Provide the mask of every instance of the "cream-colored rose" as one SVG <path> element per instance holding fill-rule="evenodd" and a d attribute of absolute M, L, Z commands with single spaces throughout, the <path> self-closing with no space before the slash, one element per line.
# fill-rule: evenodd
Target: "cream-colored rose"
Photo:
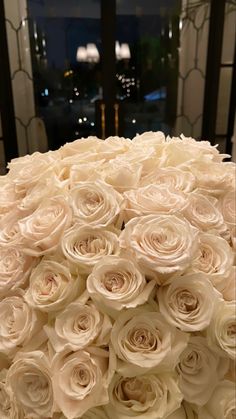
<path fill-rule="evenodd" d="M 221 301 L 220 305 L 215 312 L 210 325 L 207 330 L 208 344 L 209 342 L 210 347 L 218 352 L 223 356 L 227 356 L 232 359 L 236 359 L 236 315 L 235 317 L 236 309 L 236 301 Z"/>
<path fill-rule="evenodd" d="M 158 158 L 157 153 L 154 146 L 144 145 L 132 143 L 132 148 L 127 152 L 123 155 L 118 156 L 118 157 L 112 161 L 121 165 L 125 164 L 126 165 L 130 163 L 131 167 L 138 164 L 141 168 L 141 177 L 145 176 L 151 171 L 158 165 Z M 157 147 L 162 147 L 165 145 L 161 144 Z"/>
<path fill-rule="evenodd" d="M 230 232 L 232 246 L 236 251 L 236 189 L 232 189 L 220 197 L 218 202 L 218 206 L 223 216 L 224 220 L 228 227 Z M 235 170 L 235 176 L 236 174 L 236 168 Z"/>
<path fill-rule="evenodd" d="M 79 276 L 72 275 L 70 271 L 68 261 L 64 259 L 43 258 L 37 266 L 32 272 L 30 277 L 29 286 L 25 294 L 26 301 L 34 308 L 45 312 L 54 312 L 62 309 L 75 298 L 82 293 L 85 287 L 85 281 Z"/>
<path fill-rule="evenodd" d="M 6 379 L 7 370 L 6 369 L 0 371 L 0 415 L 1 419 L 24 419 L 24 415 L 22 409 L 20 409 L 16 402 L 16 401 L 13 394 L 8 390 L 5 383 Z"/>
<path fill-rule="evenodd" d="M 18 353 L 7 374 L 6 381 L 7 388 L 13 393 L 18 404 L 22 407 L 27 418 L 46 418 L 52 416 L 54 402 L 53 401 L 53 392 L 51 380 L 51 374 L 49 362 L 44 353 L 40 351 L 32 351 L 34 352 Z"/>
<path fill-rule="evenodd" d="M 197 188 L 203 191 L 203 194 L 208 194 L 212 196 L 219 197 L 227 191 L 235 186 L 235 163 L 230 163 L 214 162 L 207 159 L 203 159 L 197 160 L 195 159 L 185 163 L 182 167 L 187 170 L 195 176 L 196 180 L 196 188 Z"/>
<path fill-rule="evenodd" d="M 0 303 L 0 351 L 9 357 L 12 358 L 18 350 L 23 349 L 33 341 L 33 344 L 35 349 L 40 346 L 46 337 L 43 333 L 40 333 L 46 320 L 41 314 L 41 313 L 34 311 L 24 300 L 21 292 L 19 295 L 10 296 L 3 299 Z"/>
<path fill-rule="evenodd" d="M 219 198 L 218 205 L 222 213 L 223 217 L 225 221 L 228 225 L 230 227 L 235 227 L 236 223 L 236 190 L 231 190 L 229 191 L 228 191 L 223 195 Z"/>
<path fill-rule="evenodd" d="M 156 168 L 147 175 L 140 180 L 140 186 L 145 186 L 153 184 L 158 185 L 162 185 L 169 189 L 176 190 L 187 193 L 193 191 L 195 184 L 195 179 L 194 175 L 189 172 L 185 170 L 181 170 L 180 168 L 176 167 L 167 167 L 165 168 Z"/>
<path fill-rule="evenodd" d="M 60 353 L 55 356 L 53 360 L 53 385 L 55 401 L 67 419 L 73 419 L 81 416 L 91 408 L 105 404 L 109 402 L 108 393 L 108 387 L 110 379 L 108 376 L 109 368 L 109 353 L 99 348 L 92 347 L 87 350 L 81 350 L 76 352 Z"/>
<path fill-rule="evenodd" d="M 118 158 L 109 161 L 99 168 L 96 168 L 96 174 L 97 178 L 101 177 L 105 182 L 113 186 L 113 188 L 119 192 L 123 192 L 130 189 L 135 188 L 138 186 L 141 175 L 142 169 L 142 165 L 138 163 L 134 162 L 133 163 L 129 162 L 124 159 L 121 162 Z"/>
<path fill-rule="evenodd" d="M 7 175 L 5 176 L 1 176 L 0 183 L 0 219 L 8 212 L 15 208 L 21 197 L 21 194 L 18 194 L 15 190 L 15 186 L 13 182 L 9 180 L 8 179 Z"/>
<path fill-rule="evenodd" d="M 90 136 L 87 138 L 83 138 L 67 143 L 58 150 L 58 152 L 60 155 L 62 159 L 66 159 L 68 157 L 75 157 L 75 162 L 78 155 L 82 156 L 87 155 L 85 156 L 92 154 L 97 151 L 100 145 L 101 140 L 94 136 Z"/>
<path fill-rule="evenodd" d="M 46 153 L 36 152 L 31 155 L 26 155 L 26 156 L 14 159 L 7 165 L 10 170 L 8 174 L 10 180 L 12 180 L 15 185 L 15 189 L 17 193 L 26 193 L 28 189 L 43 179 L 47 179 L 56 174 L 59 174 L 60 170 L 60 154 L 56 151 L 50 151 Z"/>
<path fill-rule="evenodd" d="M 232 250 L 227 241 L 219 236 L 212 234 L 205 233 L 201 233 L 199 236 L 199 250 L 196 258 L 193 260 L 189 270 L 192 272 L 201 272 L 206 274 L 211 281 L 215 288 L 217 288 L 220 292 L 224 289 L 229 275 L 231 271 L 233 263 L 233 258 L 234 258 Z"/>
<path fill-rule="evenodd" d="M 113 256 L 108 256 L 101 259 L 94 267 L 92 272 L 87 279 L 87 289 L 94 302 L 102 308 L 107 309 L 108 313 L 111 315 L 114 309 L 119 311 L 125 308 L 134 308 L 139 305 L 146 303 L 155 285 L 155 281 L 146 282 L 145 276 L 141 273 L 135 264 L 130 260 Z"/>
<path fill-rule="evenodd" d="M 154 146 L 154 147 L 159 145 L 165 143 L 165 137 L 163 133 L 164 132 L 159 131 L 155 132 L 151 131 L 149 131 L 142 134 L 139 134 L 134 137 L 132 141 L 132 143 L 135 147 L 138 146 L 142 147 L 151 146 L 151 147 Z"/>
<path fill-rule="evenodd" d="M 125 201 L 125 218 L 129 220 L 131 218 L 143 215 L 160 214 L 172 214 L 179 211 L 186 203 L 186 197 L 181 193 L 168 188 L 164 185 L 158 185 L 152 184 L 147 186 L 126 192 L 124 193 Z"/>
<path fill-rule="evenodd" d="M 6 296 L 9 292 L 17 289 L 18 288 L 24 288 L 26 284 L 32 269 L 35 265 L 37 259 L 33 258 L 30 256 L 24 254 L 20 248 L 15 247 L 11 247 L 7 248 L 3 246 L 0 246 L 0 299 Z"/>
<path fill-rule="evenodd" d="M 106 137 L 105 141 L 100 141 L 98 153 L 103 158 L 107 161 L 111 160 L 115 158 L 120 155 L 126 154 L 132 147 L 132 141 L 128 138 L 121 137 L 115 136 L 111 136 L 107 138 Z"/>
<path fill-rule="evenodd" d="M 199 273 L 196 274 L 186 275 L 175 278 L 171 284 L 166 286 L 160 287 L 157 292 L 157 297 L 161 313 L 168 323 L 187 332 L 193 332 L 203 330 L 208 326 L 214 314 L 214 310 L 218 306 L 220 299 L 220 295 L 214 289 L 211 283 L 208 279 L 206 275 Z"/>
<path fill-rule="evenodd" d="M 23 238 L 22 237 L 19 226 L 19 222 L 22 218 L 24 213 L 20 212 L 18 209 L 14 209 L 4 215 L 0 220 L 0 246 L 9 247 L 14 247 L 12 246 L 18 247 L 22 245 Z"/>
<path fill-rule="evenodd" d="M 154 272 L 157 276 L 157 280 L 160 284 L 175 274 L 182 272 L 188 268 L 195 254 L 198 243 L 197 236 L 198 232 L 185 220 L 174 215 L 165 216 L 163 215 L 149 215 L 132 219 L 126 225 L 120 236 L 120 246 L 131 253 L 145 273 L 149 271 Z"/>
<path fill-rule="evenodd" d="M 236 299 L 236 266 L 233 266 L 230 272 L 225 281 L 225 285 L 221 292 L 223 292 L 222 293 L 224 300 L 229 301 L 235 301 Z"/>
<path fill-rule="evenodd" d="M 101 170 L 104 164 L 104 160 L 105 159 L 96 161 L 88 162 L 84 162 L 76 161 L 73 165 L 69 167 L 69 173 L 68 178 L 69 188 L 71 189 L 79 182 L 89 181 L 93 181 L 97 180 L 100 176 L 97 175 L 97 171 L 100 175 L 101 174 Z"/>
<path fill-rule="evenodd" d="M 209 163 L 212 162 L 221 162 L 226 157 L 230 156 L 226 154 L 220 154 L 218 148 L 217 150 L 217 145 L 213 146 L 207 141 L 198 141 L 191 137 L 185 137 L 182 133 L 179 137 L 171 137 L 167 136 L 166 141 L 169 146 L 166 153 L 170 161 L 172 158 L 172 164 L 168 164 L 175 166 L 181 161 L 190 161 L 194 163 L 194 159 L 196 163 L 204 161 Z"/>
<path fill-rule="evenodd" d="M 122 201 L 123 201 L 122 196 L 109 185 L 102 181 L 97 180 L 93 182 L 79 182 L 70 192 L 70 200 L 75 220 L 82 224 L 89 224 L 90 226 L 105 227 L 112 223 L 114 224 L 117 222 L 119 213 L 120 213 Z"/>
<path fill-rule="evenodd" d="M 157 367 L 170 370 L 177 364 L 179 355 L 186 346 L 188 338 L 187 334 L 179 331 L 175 328 L 168 325 L 163 316 L 159 313 L 152 311 L 145 307 L 142 309 L 132 309 L 122 312 L 115 322 L 112 329 L 111 336 L 111 343 L 118 357 L 121 361 L 118 362 L 117 371 L 123 375 L 128 376 L 133 376 L 137 374 L 141 374 L 147 371 L 151 368 Z"/>
<path fill-rule="evenodd" d="M 174 374 L 170 374 L 164 373 L 155 375 L 151 372 L 147 374 L 135 377 L 124 377 L 117 374 L 114 376 L 109 389 L 110 404 L 106 405 L 105 408 L 110 418 L 119 419 L 139 418 L 152 419 L 160 419 L 167 418 L 168 415 L 179 407 L 183 398 L 177 384 L 177 380 Z"/>
<path fill-rule="evenodd" d="M 118 237 L 114 232 L 91 226 L 83 225 L 85 226 L 78 225 L 74 225 L 71 229 L 66 232 L 61 243 L 63 254 L 69 261 L 78 266 L 85 272 L 90 272 L 95 264 L 103 257 L 109 255 L 118 255 L 120 250 L 119 247 Z"/>
<path fill-rule="evenodd" d="M 80 418 L 83 419 L 110 419 L 107 415 L 103 407 L 96 407 L 91 409 L 90 409 Z M 55 413 L 52 419 L 66 419 L 65 415 L 62 413 Z"/>
<path fill-rule="evenodd" d="M 183 214 L 192 225 L 205 232 L 222 235 L 221 236 L 226 239 L 229 239 L 229 233 L 228 229 L 220 212 L 206 196 L 196 193 L 192 193 L 188 195 L 188 200 L 185 207 L 181 210 Z"/>
<path fill-rule="evenodd" d="M 179 386 L 185 400 L 192 403 L 202 406 L 209 400 L 217 383 L 223 378 L 229 366 L 228 358 L 220 358 L 217 354 L 212 351 L 208 345 L 206 338 L 198 336 L 191 336 L 187 347 L 180 355 L 180 360 L 176 369 L 179 375 Z"/>
<path fill-rule="evenodd" d="M 40 181 L 27 190 L 27 192 L 23 199 L 19 202 L 18 207 L 21 211 L 34 212 L 40 204 L 44 199 L 59 195 L 65 193 L 62 191 L 66 191 L 68 186 L 66 181 L 61 181 L 55 176 L 44 180 L 45 181 Z"/>
<path fill-rule="evenodd" d="M 100 407 L 96 407 L 89 410 L 83 415 L 81 419 L 110 419 L 107 415 L 104 409 L 105 408 Z"/>
<path fill-rule="evenodd" d="M 195 408 L 191 405 L 184 401 L 183 400 L 181 407 L 175 411 L 170 415 L 165 419 L 198 419 L 198 415 Z"/>
<path fill-rule="evenodd" d="M 55 251 L 58 247 L 63 233 L 66 228 L 70 227 L 72 218 L 72 212 L 66 200 L 63 196 L 56 196 L 58 197 L 46 198 L 34 212 L 19 222 L 20 232 L 23 238 L 23 249 L 25 253 L 35 256 L 39 256 Z"/>
<path fill-rule="evenodd" d="M 199 410 L 198 415 L 198 419 L 235 419 L 236 407 L 235 388 L 235 384 L 227 380 L 222 380 L 217 386 L 214 390 L 213 394 L 208 402 L 204 407 Z"/>
<path fill-rule="evenodd" d="M 98 311 L 95 305 L 89 301 L 85 304 L 77 300 L 70 304 L 62 311 L 58 314 L 54 322 L 45 326 L 45 330 L 52 345 L 57 353 L 63 351 L 63 349 L 74 351 L 83 349 L 92 344 L 100 346 L 104 346 L 108 345 L 112 326 L 111 322 L 108 316 Z"/>

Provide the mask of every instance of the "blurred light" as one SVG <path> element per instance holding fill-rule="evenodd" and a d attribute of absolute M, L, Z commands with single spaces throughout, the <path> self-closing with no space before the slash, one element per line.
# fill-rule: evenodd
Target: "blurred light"
<path fill-rule="evenodd" d="M 47 88 L 44 90 L 45 96 L 48 96 L 49 94 L 49 92 Z"/>
<path fill-rule="evenodd" d="M 180 16 L 179 25 L 179 30 L 181 31 L 183 27 L 183 21 L 181 17 Z"/>
<path fill-rule="evenodd" d="M 80 117 L 78 120 L 78 121 L 80 125 L 83 121 Z"/>
<path fill-rule="evenodd" d="M 83 121 L 86 122 L 87 121 L 87 117 L 83 117 Z"/>
<path fill-rule="evenodd" d="M 90 125 L 93 126 L 96 124 L 93 122 L 91 122 Z"/>
<path fill-rule="evenodd" d="M 75 86 L 74 91 L 77 91 L 77 87 L 76 88 Z"/>
<path fill-rule="evenodd" d="M 68 77 L 72 75 L 73 74 L 73 70 L 69 70 L 64 72 L 64 77 Z"/>
<path fill-rule="evenodd" d="M 169 37 L 171 40 L 172 36 L 172 27 L 170 22 L 169 27 Z"/>
<path fill-rule="evenodd" d="M 136 119 L 132 119 L 132 123 L 135 124 L 136 123 Z"/>
<path fill-rule="evenodd" d="M 75 96 L 79 96 L 79 92 L 74 93 L 77 95 Z"/>
<path fill-rule="evenodd" d="M 69 103 L 73 103 L 73 100 L 71 99 L 70 98 Z"/>
<path fill-rule="evenodd" d="M 99 61 L 100 57 L 99 52 L 95 44 L 93 43 L 88 43 L 87 46 L 87 61 L 89 62 L 93 62 L 95 63 Z"/>
<path fill-rule="evenodd" d="M 87 60 L 87 49 L 84 47 L 78 47 L 77 50 L 76 56 L 76 60 L 79 62 L 86 62 Z"/>
<path fill-rule="evenodd" d="M 120 55 L 121 59 L 130 59 L 131 57 L 130 49 L 128 44 L 127 43 L 123 43 L 122 45 L 121 43 L 120 51 Z"/>
<path fill-rule="evenodd" d="M 75 135 L 79 135 L 79 132 L 77 131 L 75 131 Z"/>
<path fill-rule="evenodd" d="M 115 51 L 116 57 L 119 61 L 121 58 L 121 49 L 120 45 L 118 41 L 116 41 L 115 46 Z"/>

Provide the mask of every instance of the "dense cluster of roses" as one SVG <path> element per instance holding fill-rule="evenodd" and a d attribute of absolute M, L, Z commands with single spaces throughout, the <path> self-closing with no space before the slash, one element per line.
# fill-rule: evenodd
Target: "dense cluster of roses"
<path fill-rule="evenodd" d="M 236 216 L 235 205 L 235 164 L 221 161 L 226 158 L 207 142 L 198 142 L 191 138 L 165 138 L 161 132 L 150 132 L 135 137 L 132 141 L 124 138 L 111 137 L 104 141 L 95 138 L 81 139 L 44 154 L 36 153 L 10 161 L 8 174 L 0 178 L 0 419 L 40 418 L 125 419 L 131 418 L 156 419 L 233 419 L 236 414 L 234 391 L 234 363 L 236 354 L 235 283 Z"/>

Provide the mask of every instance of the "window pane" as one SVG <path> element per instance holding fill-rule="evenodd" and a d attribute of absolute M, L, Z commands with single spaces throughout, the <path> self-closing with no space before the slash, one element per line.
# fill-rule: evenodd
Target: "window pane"
<path fill-rule="evenodd" d="M 100 2 L 91 0 L 78 1 L 74 0 L 61 1 L 51 0 L 39 2 L 28 0 L 28 4 L 30 20 L 30 30 L 31 50 L 36 108 L 38 116 L 44 120 L 48 141 L 49 149 L 57 148 L 65 142 L 81 137 L 95 134 L 95 102 L 101 95 L 100 74 L 100 54 L 101 50 L 100 27 Z"/>
<path fill-rule="evenodd" d="M 117 11 L 117 75 L 117 96 L 121 103 L 125 117 L 125 135 L 131 137 L 137 133 L 149 130 L 162 130 L 167 134 L 178 135 L 182 132 L 200 138 L 204 95 L 206 62 L 210 9 L 210 2 L 203 3 L 196 0 L 190 2 L 174 0 L 163 1 L 145 0 L 134 0 L 129 2 L 122 1 L 118 2 Z"/>

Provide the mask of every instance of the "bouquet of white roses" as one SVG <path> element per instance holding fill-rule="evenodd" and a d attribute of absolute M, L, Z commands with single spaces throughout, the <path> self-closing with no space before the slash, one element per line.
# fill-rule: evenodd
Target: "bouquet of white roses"
<path fill-rule="evenodd" d="M 77 140 L 53 151 L 43 154 L 37 152 L 11 161 L 7 175 L 0 177 L 0 418 L 107 419 L 225 419 L 235 418 L 236 408 L 234 391 L 236 346 L 235 291 L 236 203 L 235 164 L 222 161 L 228 155 L 223 155 L 207 142 L 186 138 L 167 138 L 160 132 L 137 135 L 133 140 L 111 137 L 103 141 L 95 137 Z"/>

